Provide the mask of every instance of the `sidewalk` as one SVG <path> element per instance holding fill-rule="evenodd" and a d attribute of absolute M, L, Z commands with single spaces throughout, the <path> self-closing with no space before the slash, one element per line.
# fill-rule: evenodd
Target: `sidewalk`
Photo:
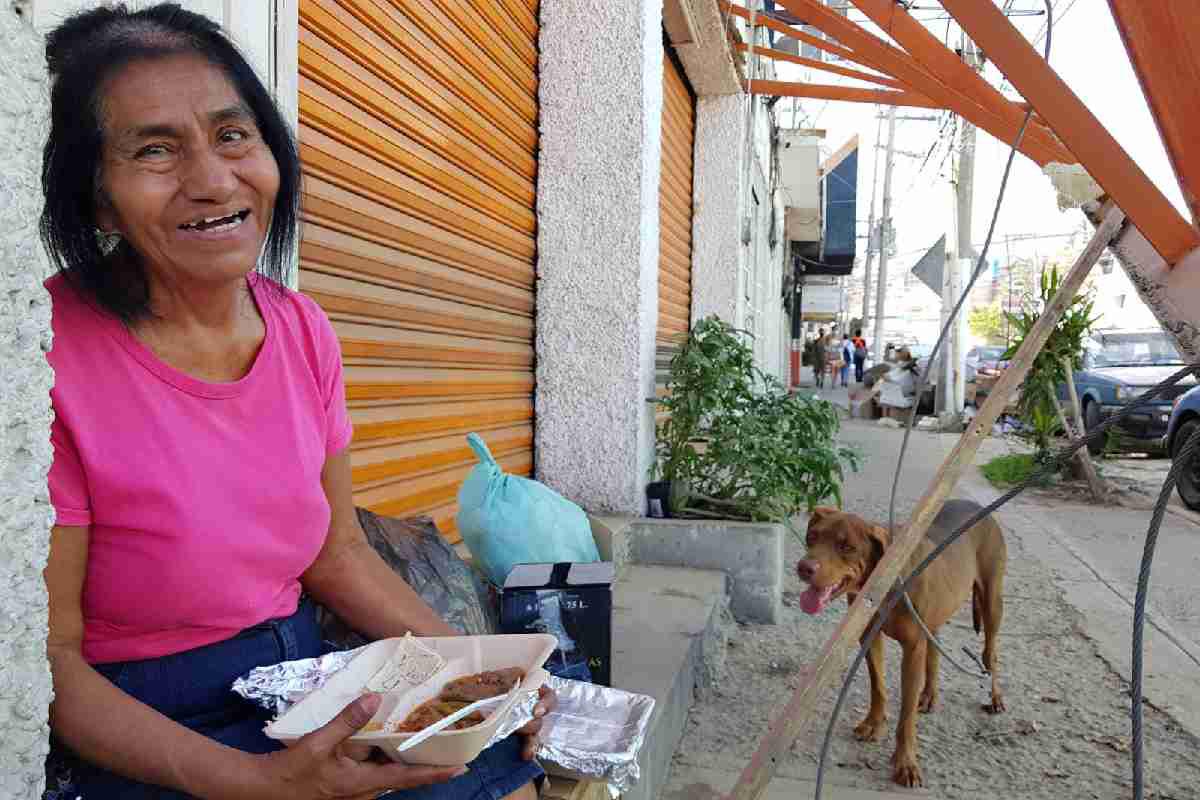
<path fill-rule="evenodd" d="M 1098 654 L 1123 681 L 1131 680 L 1132 621 L 1138 575 L 1151 511 L 1139 509 L 1105 508 L 1101 513 L 1086 504 L 1055 501 L 1052 507 L 1043 499 L 1033 495 L 1012 500 L 998 515 L 1005 528 L 1018 531 L 1029 554 L 1051 568 L 1052 575 L 1066 602 L 1082 616 L 1081 630 L 1098 647 Z M 1195 588 L 1200 557 L 1200 526 L 1185 517 L 1170 514 L 1163 517 L 1149 587 L 1145 632 L 1145 681 L 1143 689 L 1147 702 L 1167 712 L 1192 736 L 1200 737 L 1200 597 Z M 978 501 L 989 502 L 999 493 L 979 479 L 969 486 Z"/>
<path fill-rule="evenodd" d="M 940 706 L 919 720 L 921 762 L 928 792 L 941 800 L 1126 800 L 1130 795 L 1129 710 L 1127 667 L 1131 610 L 1114 588 L 1125 587 L 1099 559 L 1102 549 L 1081 547 L 1070 538 L 1078 532 L 1124 531 L 1124 546 L 1116 563 L 1136 569 L 1147 515 L 1102 517 L 1095 509 L 1063 510 L 1017 504 L 1000 513 L 1009 555 L 998 667 L 1009 711 L 993 717 L 980 710 L 988 689 L 942 661 Z M 819 616 L 807 616 L 796 605 L 800 584 L 793 577 L 786 587 L 784 621 L 778 626 L 741 626 L 731 635 L 727 671 L 713 697 L 694 707 L 675 763 L 682 774 L 701 766 L 744 765 L 809 664 L 845 615 L 845 603 L 838 603 Z M 1195 797 L 1200 780 L 1200 747 L 1193 707 L 1200 707 L 1200 669 L 1162 631 L 1187 639 L 1183 606 L 1178 617 L 1152 616 L 1161 629 L 1147 626 L 1149 679 L 1145 722 L 1148 798 L 1180 800 Z M 885 646 L 890 725 L 884 742 L 859 744 L 850 732 L 865 711 L 867 700 L 865 668 L 855 680 L 832 739 L 829 786 L 893 793 L 889 763 L 899 702 L 900 648 L 890 640 Z M 901 433 L 859 420 L 845 420 L 841 437 L 867 456 L 862 472 L 847 477 L 845 507 L 869 519 L 885 522 Z M 1200 528 L 1188 530 L 1166 525 L 1152 598 L 1159 600 L 1194 590 L 1200 547 Z M 901 478 L 896 517 L 905 521 L 957 436 L 914 432 Z M 798 782 L 810 778 L 836 693 L 831 691 L 820 702 L 817 727 L 804 733 L 778 772 Z M 980 652 L 982 641 L 973 631 L 968 603 L 938 634 L 951 653 Z M 954 495 L 987 500 L 990 490 L 976 470 Z M 977 464 L 1005 451 L 1002 442 L 987 440 Z M 804 544 L 788 537 L 787 562 L 801 558 Z M 828 388 L 818 394 L 836 401 L 846 390 Z"/>
<path fill-rule="evenodd" d="M 823 388 L 816 388 L 812 378 L 811 371 L 806 368 L 807 376 L 802 378 L 801 383 L 797 386 L 792 387 L 793 393 L 802 393 L 819 397 L 824 400 L 831 402 L 849 412 L 849 391 L 862 387 L 851 380 L 850 387 L 832 386 L 827 382 Z"/>

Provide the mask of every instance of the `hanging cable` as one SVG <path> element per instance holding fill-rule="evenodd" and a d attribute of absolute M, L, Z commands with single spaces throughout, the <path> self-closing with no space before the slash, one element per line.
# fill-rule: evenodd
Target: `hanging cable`
<path fill-rule="evenodd" d="M 1024 116 L 1010 151 L 1000 185 L 987 236 L 970 280 L 949 315 L 919 377 L 914 398 L 919 400 L 927 383 L 930 370 L 942 346 L 986 264 L 986 259 L 997 223 L 1014 161 L 1033 114 L 1032 105 Z M 818 764 L 815 800 L 820 800 L 823 785 L 824 771 L 835 722 L 854 674 L 860 664 L 866 648 L 864 644 L 843 686 L 827 729 Z M 915 401 L 908 415 L 890 495 L 888 515 L 888 531 L 894 541 L 895 535 L 895 508 L 902 469 L 915 419 L 918 402 Z M 1049 62 L 1053 29 L 1053 9 L 1049 0 L 1044 0 L 1047 12 L 1047 35 L 1044 50 L 1044 59 Z M 907 592 L 909 583 L 951 541 L 956 540 L 953 536 L 932 552 L 918 571 L 913 573 L 900 590 L 900 594 Z M 882 610 L 868 640 L 872 641 L 894 608 L 897 600 L 893 597 L 886 605 L 886 614 Z"/>
<path fill-rule="evenodd" d="M 970 280 L 950 313 L 920 374 L 915 393 L 915 398 L 920 398 L 927 384 L 930 371 L 952 327 L 956 322 L 962 308 L 986 266 L 986 258 L 995 232 L 1011 172 L 1020 145 L 1033 114 L 1032 105 L 1024 116 L 1016 138 L 1011 147 L 1002 178 L 987 235 Z M 894 537 L 895 529 L 895 509 L 899 484 L 903 466 L 916 416 L 918 403 L 914 402 L 909 413 L 894 476 L 889 503 L 888 530 Z M 1043 0 L 1047 9 L 1048 25 L 1043 58 L 1048 62 L 1050 56 L 1053 25 L 1053 16 L 1050 0 Z"/>
<path fill-rule="evenodd" d="M 1189 375 L 1200 375 L 1200 364 L 1194 364 L 1181 369 L 1153 388 L 1129 402 L 1090 431 L 1074 439 L 1036 469 L 1029 477 L 971 516 L 932 550 L 908 576 L 886 595 L 872 625 L 861 641 L 860 647 L 848 670 L 834 705 L 826 731 L 819 758 L 816 782 L 815 800 L 820 800 L 823 786 L 824 772 L 833 733 L 853 680 L 875 639 L 892 614 L 901 597 L 909 591 L 913 582 L 949 547 L 971 528 L 1029 488 L 1035 486 L 1064 467 L 1076 453 L 1094 439 L 1100 441 L 1113 428 Z"/>
<path fill-rule="evenodd" d="M 1200 429 L 1183 444 L 1176 454 L 1173 463 L 1155 504 L 1145 543 L 1138 579 L 1134 610 L 1132 642 L 1131 709 L 1131 745 L 1134 800 L 1144 800 L 1143 687 L 1144 672 L 1143 657 L 1143 644 L 1145 613 L 1150 574 L 1161 524 L 1172 492 L 1175 488 L 1179 471 L 1192 468 L 1191 463 L 1200 449 Z"/>

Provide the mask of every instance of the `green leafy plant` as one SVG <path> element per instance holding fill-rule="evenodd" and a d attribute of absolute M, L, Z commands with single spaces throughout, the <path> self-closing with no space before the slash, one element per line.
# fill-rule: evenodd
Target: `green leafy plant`
<path fill-rule="evenodd" d="M 1030 430 L 1029 437 L 1036 450 L 1036 456 L 1040 462 L 1049 457 L 1053 439 L 1062 429 L 1061 420 L 1063 413 L 1058 396 L 1058 387 L 1073 379 L 1073 371 L 1081 367 L 1085 341 L 1098 319 L 1094 314 L 1094 302 L 1090 294 L 1082 293 L 1072 298 L 1044 346 L 1038 354 L 1019 392 L 1018 413 Z M 1031 310 L 1006 314 L 1013 328 L 1014 341 L 1003 357 L 1012 359 L 1061 287 L 1061 278 L 1056 267 L 1042 274 L 1038 301 Z"/>
<path fill-rule="evenodd" d="M 672 361 L 666 396 L 656 402 L 668 416 L 657 426 L 656 474 L 671 482 L 673 511 L 680 515 L 778 521 L 833 498 L 840 505 L 845 468 L 858 469 L 858 453 L 837 443 L 840 422 L 836 408 L 825 400 L 790 394 L 780 381 L 758 369 L 743 333 L 713 315 L 698 322 Z"/>
<path fill-rule="evenodd" d="M 981 470 L 986 478 L 997 488 L 1005 489 L 1028 480 L 1040 466 L 1034 454 L 1011 454 L 994 458 L 982 466 Z"/>
<path fill-rule="evenodd" d="M 1005 344 L 1005 313 L 997 303 L 989 306 L 975 308 L 970 313 L 968 319 L 968 326 L 971 333 L 992 345 Z"/>

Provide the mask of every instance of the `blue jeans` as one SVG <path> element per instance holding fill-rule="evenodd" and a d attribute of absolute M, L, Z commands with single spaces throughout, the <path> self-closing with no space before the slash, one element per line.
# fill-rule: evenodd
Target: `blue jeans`
<path fill-rule="evenodd" d="M 304 601 L 292 617 L 269 621 L 218 643 L 156 659 L 96 665 L 96 669 L 123 691 L 186 727 L 232 747 L 252 753 L 267 753 L 283 747 L 262 732 L 272 715 L 230 691 L 233 681 L 256 667 L 320 655 L 326 652 L 312 604 Z M 485 751 L 469 765 L 469 772 L 448 783 L 387 794 L 391 800 L 499 800 L 544 775 L 537 763 L 524 761 L 521 756 L 522 742 L 515 735 Z M 183 800 L 187 795 L 127 779 L 76 758 L 60 743 L 52 741 L 50 771 L 55 785 L 48 785 L 48 797 L 93 800 Z"/>

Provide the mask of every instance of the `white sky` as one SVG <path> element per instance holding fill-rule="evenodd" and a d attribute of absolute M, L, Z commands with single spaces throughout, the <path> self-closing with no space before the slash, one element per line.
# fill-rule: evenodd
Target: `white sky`
<path fill-rule="evenodd" d="M 1176 206 L 1186 209 L 1154 123 L 1111 16 L 1107 0 L 1051 0 L 1057 6 L 1050 61 L 1057 72 Z M 944 147 L 919 174 L 920 160 L 897 155 L 893 185 L 893 218 L 897 233 L 897 254 L 893 269 L 908 269 L 950 224 L 949 160 L 940 177 L 937 170 Z M 1059 213 L 1051 184 L 1031 160 L 1017 154 L 989 258 L 1003 256 L 1003 235 L 1066 233 L 1080 228 L 1082 214 L 1077 211 Z M 802 99 L 797 117 L 799 126 L 827 129 L 826 146 L 833 151 L 856 133 L 860 136 L 859 195 L 860 235 L 865 235 L 870 200 L 877 113 L 876 106 Z M 975 186 L 973 238 L 977 245 L 984 242 L 1009 147 L 979 130 Z M 939 123 L 911 121 L 897 125 L 897 148 L 924 155 L 938 135 Z M 781 80 L 808 80 L 854 86 L 869 85 L 781 62 L 777 64 Z M 1052 254 L 1066 242 L 1062 238 L 1013 244 L 1013 256 Z M 945 38 L 948 22 L 937 9 L 912 12 L 940 38 Z M 1015 25 L 1031 40 L 1039 34 L 1045 15 L 1011 18 Z M 791 100 L 785 97 L 775 106 L 781 126 L 791 127 Z M 1020 11 L 1046 8 L 1041 0 L 1015 0 L 1013 8 Z M 984 76 L 995 85 L 1002 84 L 1002 74 L 989 62 Z M 939 113 L 922 109 L 899 108 L 897 116 L 927 116 Z M 881 34 L 852 8 L 850 18 Z M 958 43 L 958 28 L 951 23 L 951 43 Z M 883 160 L 881 151 L 879 195 L 882 199 Z M 933 7 L 936 0 L 920 0 L 918 6 Z M 880 138 L 886 140 L 886 120 Z"/>

